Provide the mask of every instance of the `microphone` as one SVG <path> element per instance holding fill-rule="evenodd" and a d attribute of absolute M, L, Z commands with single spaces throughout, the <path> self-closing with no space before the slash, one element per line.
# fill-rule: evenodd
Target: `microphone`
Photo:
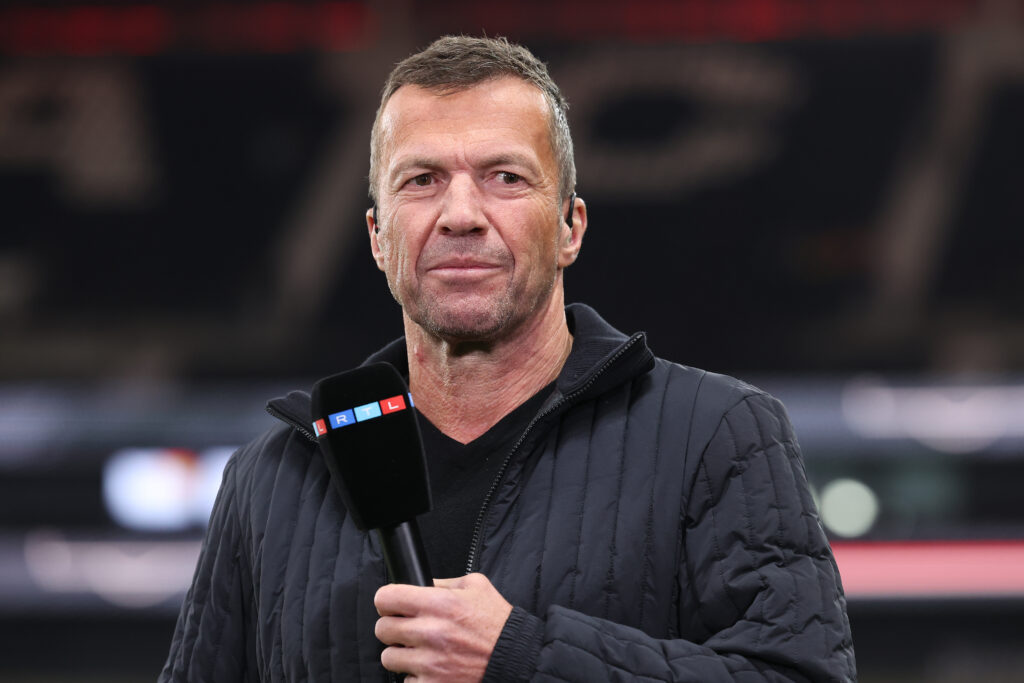
<path fill-rule="evenodd" d="M 356 526 L 362 531 L 375 530 L 380 539 L 391 582 L 427 586 L 434 585 L 415 517 L 431 510 L 431 497 L 422 442 L 411 396 L 403 379 L 391 364 L 375 363 L 322 379 L 312 389 L 313 428 L 332 479 Z"/>

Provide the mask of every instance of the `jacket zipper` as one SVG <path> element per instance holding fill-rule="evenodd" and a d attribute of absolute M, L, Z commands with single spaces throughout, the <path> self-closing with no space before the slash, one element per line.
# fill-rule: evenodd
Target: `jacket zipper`
<path fill-rule="evenodd" d="M 318 443 L 316 436 L 309 430 L 297 421 L 269 405 L 265 409 L 268 414 L 290 425 L 302 434 L 308 439 L 314 443 Z"/>
<path fill-rule="evenodd" d="M 619 349 L 604 365 L 600 367 L 582 387 L 563 397 L 535 417 L 527 426 L 515 444 L 504 459 L 484 499 L 474 527 L 469 554 L 466 566 L 466 575 L 475 571 L 476 558 L 486 516 L 494 495 L 507 469 L 516 453 L 536 424 L 589 389 L 605 370 L 613 364 L 643 336 L 638 333 Z"/>

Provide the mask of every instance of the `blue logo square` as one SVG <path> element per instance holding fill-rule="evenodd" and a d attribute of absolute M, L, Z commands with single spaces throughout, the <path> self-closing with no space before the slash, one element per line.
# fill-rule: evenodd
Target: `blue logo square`
<path fill-rule="evenodd" d="M 332 429 L 336 429 L 356 423 L 356 419 L 352 409 L 329 415 L 329 422 Z"/>
<path fill-rule="evenodd" d="M 375 418 L 381 416 L 382 412 L 379 403 L 373 402 L 355 408 L 354 411 L 356 420 L 360 422 Z"/>

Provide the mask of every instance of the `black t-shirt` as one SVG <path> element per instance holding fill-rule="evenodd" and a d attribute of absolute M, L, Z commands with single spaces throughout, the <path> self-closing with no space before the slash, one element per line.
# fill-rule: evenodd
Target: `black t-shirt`
<path fill-rule="evenodd" d="M 554 387 L 553 381 L 503 418 L 481 436 L 467 444 L 463 444 L 445 435 L 420 413 L 419 421 L 427 462 L 432 495 L 433 510 L 417 518 L 433 577 L 450 578 L 465 574 L 473 530 L 484 499 L 506 456 Z"/>

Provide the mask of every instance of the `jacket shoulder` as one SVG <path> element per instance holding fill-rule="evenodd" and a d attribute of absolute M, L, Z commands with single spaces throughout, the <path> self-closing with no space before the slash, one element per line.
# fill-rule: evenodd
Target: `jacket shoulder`
<path fill-rule="evenodd" d="M 722 415 L 738 404 L 752 397 L 763 397 L 774 401 L 766 392 L 750 384 L 731 376 L 708 371 L 657 358 L 651 375 L 653 380 L 664 384 L 670 390 L 688 390 L 696 410 L 707 416 Z"/>
<path fill-rule="evenodd" d="M 659 386 L 672 406 L 671 412 L 678 419 L 685 419 L 688 431 L 687 443 L 690 451 L 700 452 L 712 439 L 727 415 L 739 410 L 766 416 L 773 415 L 786 421 L 784 410 L 780 402 L 764 391 L 750 384 L 731 376 L 707 371 L 658 358 L 650 376 L 655 387 Z"/>
<path fill-rule="evenodd" d="M 676 383 L 696 383 L 701 401 L 708 404 L 725 410 L 752 396 L 767 396 L 766 392 L 757 387 L 737 378 L 657 358 L 654 373 L 663 375 L 666 381 Z"/>
<path fill-rule="evenodd" d="M 241 510 L 249 510 L 253 502 L 268 501 L 282 469 L 305 468 L 310 458 L 316 456 L 316 444 L 289 424 L 276 424 L 238 449 L 232 457 L 235 465 L 230 473 L 234 481 L 224 483 L 232 486 L 238 493 Z"/>

